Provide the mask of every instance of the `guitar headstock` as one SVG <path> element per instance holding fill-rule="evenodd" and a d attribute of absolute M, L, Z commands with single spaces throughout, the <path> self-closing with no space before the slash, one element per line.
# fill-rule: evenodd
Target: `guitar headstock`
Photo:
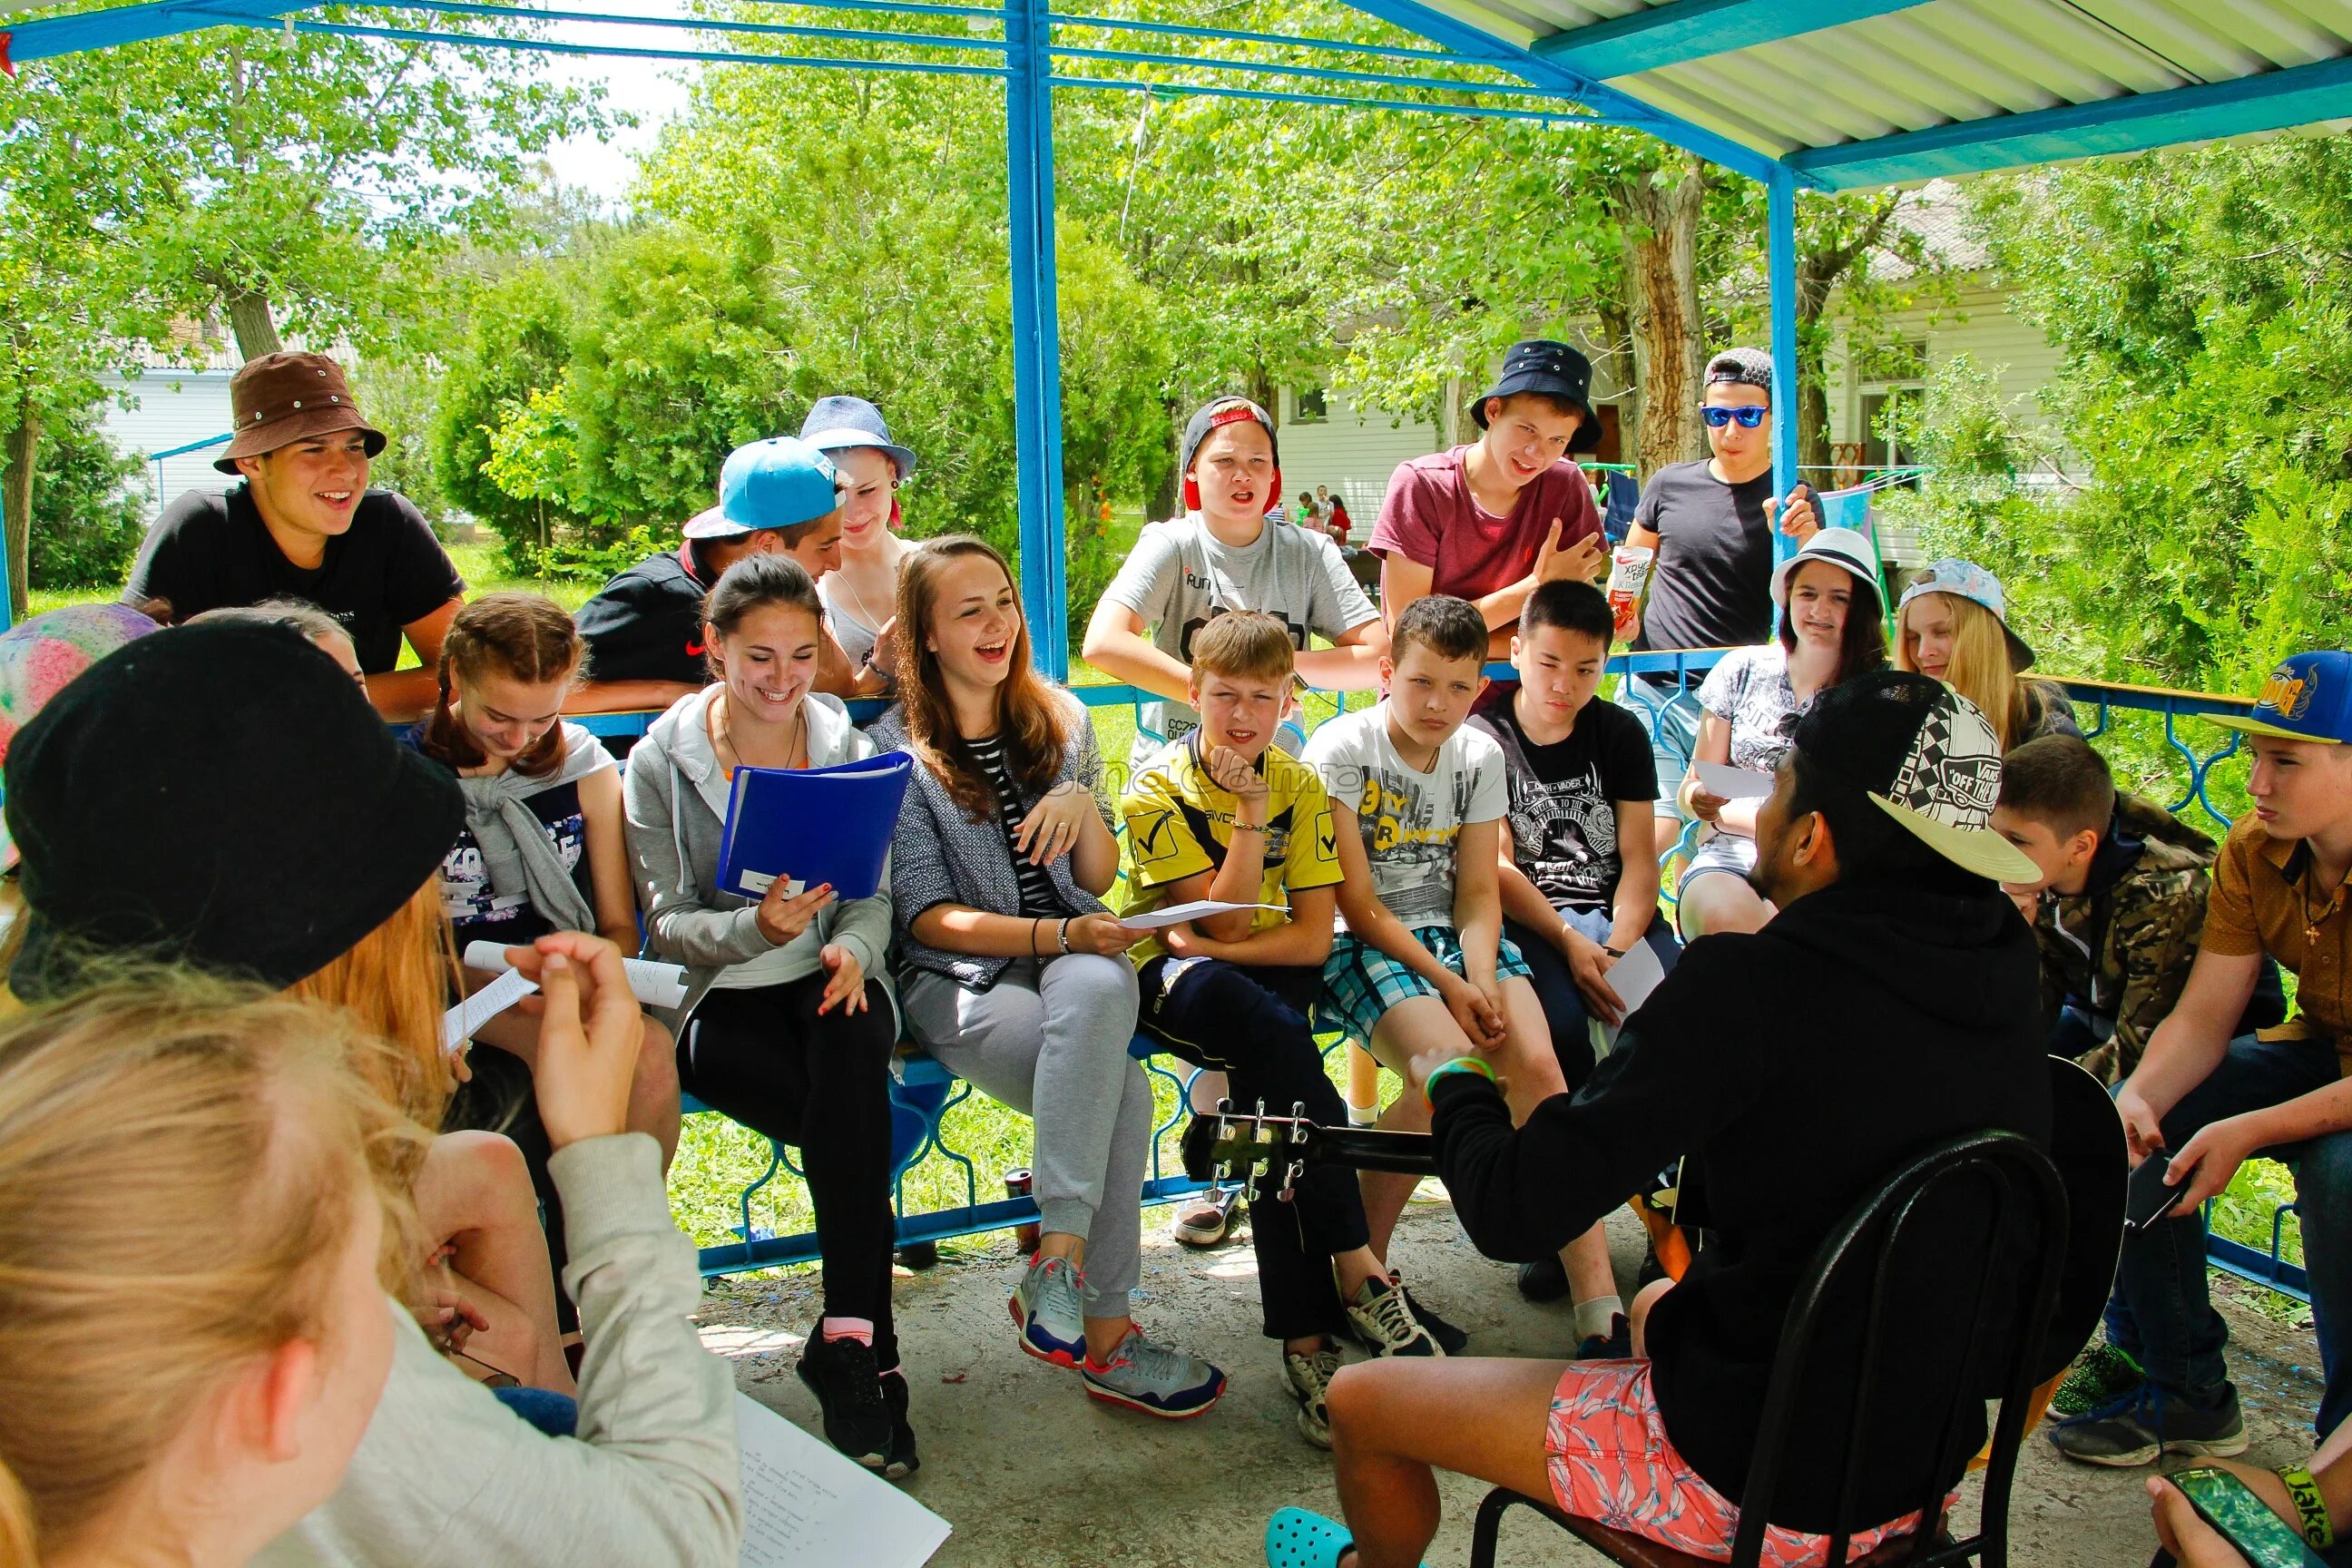
<path fill-rule="evenodd" d="M 1246 1199 L 1253 1201 L 1261 1195 L 1260 1176 L 1280 1169 L 1280 1184 L 1274 1194 L 1279 1201 L 1289 1202 L 1320 1129 L 1307 1117 L 1304 1102 L 1295 1103 L 1289 1116 L 1268 1116 L 1264 1100 L 1257 1101 L 1255 1112 L 1237 1112 L 1229 1100 L 1219 1100 L 1210 1159 L 1221 1181 L 1240 1185 Z"/>

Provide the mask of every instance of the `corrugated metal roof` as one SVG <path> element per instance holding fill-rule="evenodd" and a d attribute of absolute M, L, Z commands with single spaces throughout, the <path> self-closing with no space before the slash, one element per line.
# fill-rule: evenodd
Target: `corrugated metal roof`
<path fill-rule="evenodd" d="M 1593 69 L 1612 89 L 1774 158 L 1844 146 L 1971 124 L 2039 137 L 2052 117 L 2001 126 L 2013 116 L 2143 98 L 2214 84 L 2336 89 L 2334 72 L 2278 75 L 2352 56 L 2351 0 L 1429 0 L 1438 10 L 1573 68 Z M 2215 96 L 2165 101 L 2207 111 L 2215 136 L 2272 128 L 2241 102 L 2232 113 L 2210 109 Z M 2339 97 L 2299 105 L 2294 123 L 2352 114 L 2352 60 L 2347 60 Z M 1608 72 L 1609 66 L 1652 61 L 1646 68 Z M 2079 133 L 2085 115 L 2056 116 Z M 1824 16 L 1835 24 L 1797 31 Z M 1887 149 L 1916 156 L 1916 145 Z"/>

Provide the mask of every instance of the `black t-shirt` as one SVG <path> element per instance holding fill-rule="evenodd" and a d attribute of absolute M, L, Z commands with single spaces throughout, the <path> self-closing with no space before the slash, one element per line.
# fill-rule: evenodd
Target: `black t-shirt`
<path fill-rule="evenodd" d="M 328 539 L 322 562 L 315 571 L 297 567 L 278 549 L 245 485 L 236 485 L 225 493 L 188 491 L 168 507 L 147 535 L 122 596 L 134 605 L 158 596 L 170 602 L 174 622 L 215 608 L 250 605 L 273 597 L 291 596 L 308 601 L 332 615 L 352 637 L 362 669 L 371 675 L 391 672 L 398 664 L 404 626 L 425 617 L 462 595 L 465 584 L 415 505 L 395 492 L 370 489 L 359 500 L 349 530 Z"/>
<path fill-rule="evenodd" d="M 1772 529 L 1764 509 L 1774 489 L 1769 472 L 1734 486 L 1713 478 L 1705 460 L 1669 465 L 1654 476 L 1636 507 L 1633 524 L 1658 534 L 1657 554 L 1635 650 L 1745 647 L 1764 642 L 1773 629 L 1769 584 L 1773 563 Z"/>
<path fill-rule="evenodd" d="M 1496 739 L 1505 752 L 1509 802 L 1508 814 L 1516 863 L 1557 910 L 1611 910 L 1623 867 L 1618 841 L 1616 802 L 1654 802 L 1658 792 L 1650 741 L 1641 720 L 1612 703 L 1595 699 L 1580 710 L 1570 735 L 1551 746 L 1530 742 L 1510 701 L 1499 702 L 1470 721 Z"/>
<path fill-rule="evenodd" d="M 709 679 L 703 640 L 704 604 L 709 587 L 692 574 L 681 551 L 657 554 L 617 574 L 575 614 L 575 623 L 589 648 L 585 675 L 592 680 L 650 679 L 701 686 Z"/>

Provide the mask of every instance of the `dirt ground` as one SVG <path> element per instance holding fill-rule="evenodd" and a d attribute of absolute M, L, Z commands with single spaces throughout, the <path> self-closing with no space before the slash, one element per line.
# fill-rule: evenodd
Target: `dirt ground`
<path fill-rule="evenodd" d="M 1265 1519 L 1286 1503 L 1337 1513 L 1328 1456 L 1299 1437 L 1273 1346 L 1258 1335 L 1254 1260 L 1245 1238 L 1202 1254 L 1173 1246 L 1156 1210 L 1148 1215 L 1139 1321 L 1228 1370 L 1229 1392 L 1215 1411 L 1190 1423 L 1159 1423 L 1087 1400 L 1075 1376 L 1019 1354 L 1003 1300 L 1018 1270 L 1010 1232 L 949 1245 L 938 1268 L 900 1275 L 894 1295 L 923 1465 L 905 1488 L 955 1527 L 935 1562 L 944 1568 L 1258 1568 Z M 2011 1561 L 2035 1568 L 2140 1568 L 2154 1550 L 2142 1471 L 2104 1471 L 2066 1463 L 2037 1433 L 2027 1437 L 2011 1509 Z M 1433 1182 L 1406 1213 L 1393 1258 L 1416 1290 L 1471 1334 L 1475 1353 L 1559 1357 L 1573 1344 L 1566 1306 L 1529 1306 L 1515 1292 L 1510 1268 L 1482 1258 L 1463 1237 Z M 2318 1398 L 2316 1353 L 2306 1314 L 2284 1315 L 2259 1292 L 2224 1281 L 2216 1290 L 2232 1331 L 2231 1360 L 2259 1464 L 2283 1465 L 2310 1453 L 2309 1418 Z M 706 1343 L 735 1362 L 740 1388 L 814 1431 L 816 1406 L 792 1371 L 817 1309 L 814 1272 L 712 1282 L 700 1319 Z M 1533 1516 L 1517 1512 L 1504 1528 L 1503 1565 L 1602 1561 Z M 1485 1487 L 1444 1475 L 1444 1524 L 1426 1557 L 1432 1568 L 1467 1563 L 1470 1518 Z M 1643 1249 L 1640 1226 L 1622 1211 L 1611 1221 L 1613 1255 L 1627 1294 Z M 1962 1518 L 1976 1508 L 1971 1483 Z"/>

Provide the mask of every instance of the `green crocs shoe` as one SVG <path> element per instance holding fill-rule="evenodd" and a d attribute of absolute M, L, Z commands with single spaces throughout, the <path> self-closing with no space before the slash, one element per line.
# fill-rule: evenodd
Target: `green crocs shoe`
<path fill-rule="evenodd" d="M 1352 1541 L 1343 1525 L 1320 1515 L 1292 1506 L 1276 1510 L 1268 1522 L 1265 1541 L 1265 1552 L 1268 1568 L 1336 1568 L 1340 1557 L 1351 1548 Z"/>

